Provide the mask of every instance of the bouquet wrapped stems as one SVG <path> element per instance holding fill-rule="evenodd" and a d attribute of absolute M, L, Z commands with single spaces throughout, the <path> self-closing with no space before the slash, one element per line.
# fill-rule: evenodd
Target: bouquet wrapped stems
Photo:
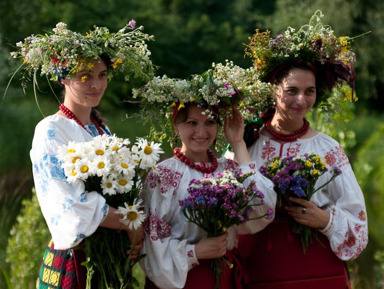
<path fill-rule="evenodd" d="M 100 227 L 94 234 L 85 240 L 84 248 L 87 258 L 86 264 L 87 270 L 87 289 L 95 288 L 114 289 L 125 289 L 134 288 L 130 286 L 138 286 L 138 282 L 132 274 L 132 268 L 139 260 L 132 261 L 127 251 L 134 249 L 130 245 L 131 243 L 126 232 L 127 231 L 119 231 Z M 143 256 L 138 257 L 142 258 Z"/>

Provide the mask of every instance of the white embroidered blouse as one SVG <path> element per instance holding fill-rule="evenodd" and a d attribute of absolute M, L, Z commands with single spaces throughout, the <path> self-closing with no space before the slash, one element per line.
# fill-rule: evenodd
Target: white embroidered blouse
<path fill-rule="evenodd" d="M 53 115 L 45 118 L 37 124 L 30 153 L 32 164 L 34 182 L 37 196 L 41 209 L 53 239 L 55 249 L 63 250 L 71 248 L 77 245 L 85 238 L 95 232 L 99 225 L 107 215 L 109 208 L 104 199 L 98 192 L 85 192 L 85 188 L 82 182 L 71 184 L 67 182 L 63 171 L 57 158 L 58 147 L 66 144 L 70 141 L 84 142 L 89 141 L 99 133 L 93 124 L 87 125 L 88 132 L 73 120 L 57 115 Z"/>
<path fill-rule="evenodd" d="M 146 180 L 143 195 L 147 217 L 144 227 L 145 235 L 142 253 L 147 255 L 140 263 L 148 278 L 158 287 L 163 289 L 178 288 L 183 288 L 187 278 L 188 271 L 199 263 L 195 254 L 195 244 L 207 234 L 196 225 L 187 221 L 183 214 L 179 205 L 179 200 L 186 198 L 188 194 L 187 189 L 191 180 L 203 178 L 203 174 L 189 167 L 175 158 L 170 158 L 157 165 L 155 169 L 151 171 Z M 263 176 L 257 170 L 254 161 L 240 166 L 243 174 L 251 170 L 256 172 L 245 180 L 244 185 L 247 186 L 253 179 L 256 183 L 257 187 L 264 195 L 265 204 L 254 208 L 254 216 L 264 215 L 269 208 L 275 208 L 276 194 L 273 190 L 273 185 L 271 181 Z M 262 229 L 272 221 L 265 218 L 249 221 L 246 225 L 242 225 L 235 229 L 239 233 L 254 233 Z M 217 173 L 227 169 L 236 168 L 236 163 L 221 157 L 218 161 Z M 236 233 L 233 229 L 231 238 L 236 237 Z"/>
<path fill-rule="evenodd" d="M 319 133 L 308 139 L 300 139 L 294 142 L 286 143 L 280 143 L 267 136 L 261 135 L 258 141 L 250 147 L 249 152 L 253 161 L 255 160 L 259 168 L 267 162 L 277 156 L 295 156 L 302 155 L 306 153 L 315 153 L 321 156 L 329 168 L 335 165 L 343 172 L 322 189 L 318 191 L 312 196 L 311 201 L 319 207 L 325 209 L 330 212 L 330 219 L 326 227 L 320 231 L 328 237 L 332 249 L 337 256 L 343 260 L 351 260 L 357 258 L 366 246 L 368 241 L 368 236 L 367 217 L 364 198 L 346 154 L 338 142 L 322 133 Z M 319 186 L 329 180 L 331 176 L 330 169 L 326 174 L 320 177 L 317 184 Z"/>

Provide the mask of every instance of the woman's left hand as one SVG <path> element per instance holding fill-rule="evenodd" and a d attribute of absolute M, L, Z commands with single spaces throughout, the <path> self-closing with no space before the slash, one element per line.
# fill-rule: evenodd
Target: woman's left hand
<path fill-rule="evenodd" d="M 243 138 L 244 132 L 244 120 L 242 115 L 239 109 L 235 105 L 232 108 L 232 116 L 227 115 L 225 121 L 224 129 L 226 138 L 230 145 L 235 155 L 235 158 L 239 165 L 241 165 L 251 161 L 245 142 Z"/>
<path fill-rule="evenodd" d="M 285 208 L 289 215 L 292 216 L 295 221 L 303 225 L 314 228 L 321 229 L 325 228 L 328 223 L 330 216 L 329 212 L 322 209 L 318 207 L 313 203 L 300 198 L 295 198 L 291 197 L 289 200 L 301 206 L 286 206 Z"/>
<path fill-rule="evenodd" d="M 232 106 L 232 115 L 227 115 L 225 120 L 224 129 L 225 135 L 228 142 L 233 146 L 243 141 L 244 129 L 244 122 L 242 114 L 236 106 Z"/>

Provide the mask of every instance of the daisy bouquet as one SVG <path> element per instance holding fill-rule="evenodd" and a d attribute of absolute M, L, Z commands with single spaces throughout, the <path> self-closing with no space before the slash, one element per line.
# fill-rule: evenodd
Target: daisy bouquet
<path fill-rule="evenodd" d="M 327 168 L 325 163 L 320 156 L 314 153 L 310 153 L 295 157 L 290 156 L 282 158 L 276 157 L 270 162 L 260 168 L 261 173 L 273 181 L 275 190 L 278 195 L 278 206 L 295 206 L 295 204 L 289 201 L 289 197 L 301 198 L 309 201 L 314 193 L 318 191 L 334 180 L 342 172 L 336 166 L 331 169 Z M 312 230 L 310 227 L 302 225 L 296 222 L 293 222 L 293 226 L 294 232 L 300 234 L 300 238 L 304 253 L 312 239 Z M 323 174 L 326 181 L 322 185 L 316 186 L 319 179 Z M 329 176 L 324 175 L 324 174 L 329 171 Z"/>
<path fill-rule="evenodd" d="M 259 206 L 264 204 L 264 195 L 257 188 L 254 182 L 251 182 L 249 186 L 245 187 L 242 182 L 254 172 L 243 174 L 239 171 L 226 170 L 226 171 L 212 175 L 207 176 L 201 179 L 193 179 L 190 183 L 188 190 L 189 195 L 184 199 L 179 201 L 179 205 L 182 207 L 182 211 L 187 220 L 194 223 L 204 230 L 209 237 L 216 237 L 225 233 L 229 227 L 240 224 L 250 219 L 250 215 L 253 206 Z M 213 260 L 212 265 L 216 279 L 216 288 L 218 288 L 220 275 L 226 260 L 222 257 Z M 273 215 L 273 211 L 270 210 L 264 215 L 258 218 L 266 217 L 268 218 Z"/>
<path fill-rule="evenodd" d="M 124 224 L 135 230 L 141 226 L 145 216 L 140 206 L 142 201 L 139 197 L 142 184 L 150 168 L 152 168 L 159 159 L 159 155 L 163 152 L 159 144 L 153 142 L 149 143 L 146 139 L 139 138 L 131 147 L 129 139 L 123 139 L 115 136 L 102 135 L 96 137 L 90 142 L 70 142 L 66 145 L 60 147 L 59 156 L 65 174 L 69 183 L 83 182 L 85 186 L 85 191 L 96 191 L 104 196 L 108 205 L 117 208 L 116 214 L 122 215 L 120 221 Z M 134 264 L 126 252 L 132 249 L 126 232 L 99 227 L 95 233 L 85 239 L 84 246 L 87 259 L 87 289 L 94 285 L 98 288 L 128 288 L 137 281 L 132 275 L 132 268 Z"/>

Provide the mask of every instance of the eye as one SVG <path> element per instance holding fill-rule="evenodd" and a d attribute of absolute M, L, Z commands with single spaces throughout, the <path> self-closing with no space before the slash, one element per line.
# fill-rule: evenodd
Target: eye
<path fill-rule="evenodd" d="M 212 119 L 213 120 L 208 120 L 206 121 L 206 125 L 209 126 L 216 125 L 216 121 Z"/>
<path fill-rule="evenodd" d="M 193 120 L 188 120 L 190 121 L 186 121 L 187 124 L 191 126 L 196 126 L 197 122 Z"/>
<path fill-rule="evenodd" d="M 308 89 L 307 92 L 308 95 L 312 95 L 316 93 L 316 89 L 312 88 L 310 89 Z"/>
<path fill-rule="evenodd" d="M 286 90 L 287 93 L 291 95 L 293 95 L 297 93 L 297 89 L 291 88 L 290 88 Z"/>

